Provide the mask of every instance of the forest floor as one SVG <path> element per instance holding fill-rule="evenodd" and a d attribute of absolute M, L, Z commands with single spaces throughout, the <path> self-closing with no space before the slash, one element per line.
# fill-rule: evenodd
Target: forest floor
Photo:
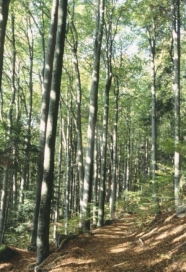
<path fill-rule="evenodd" d="M 64 272 L 78 271 L 91 272 L 149 272 L 157 271 L 172 272 L 186 271 L 186 217 L 180 218 L 176 217 L 173 213 L 165 213 L 155 220 L 148 224 L 141 227 L 137 226 L 135 215 L 126 215 L 110 225 L 95 229 L 90 233 L 84 233 L 66 243 L 61 249 L 52 253 L 41 266 L 39 271 Z M 35 253 L 30 251 L 26 251 L 16 248 L 19 254 L 7 263 L 0 264 L 0 271 L 29 272 L 34 270 L 33 266 L 35 259 Z"/>

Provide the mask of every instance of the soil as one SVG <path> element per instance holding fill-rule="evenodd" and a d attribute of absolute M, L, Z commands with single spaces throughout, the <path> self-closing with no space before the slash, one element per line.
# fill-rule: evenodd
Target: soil
<path fill-rule="evenodd" d="M 126 215 L 110 225 L 95 229 L 89 233 L 85 233 L 80 235 L 76 238 L 64 243 L 61 249 L 54 250 L 41 266 L 39 271 L 64 272 L 78 271 L 85 272 L 135 272 L 156 272 L 173 272 L 186 271 L 186 217 L 177 217 L 172 213 L 165 213 L 160 216 L 149 224 L 142 227 L 136 227 L 136 217 L 133 215 Z M 0 271 L 7 272 L 5 271 L 24 272 L 34 271 L 35 252 L 22 250 L 17 248 L 13 248 L 20 254 L 8 262 L 0 264 Z"/>

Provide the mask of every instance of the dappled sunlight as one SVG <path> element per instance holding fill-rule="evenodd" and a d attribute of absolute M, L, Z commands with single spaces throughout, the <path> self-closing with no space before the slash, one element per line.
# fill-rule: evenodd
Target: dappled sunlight
<path fill-rule="evenodd" d="M 165 232 L 159 235 L 154 239 L 158 240 L 165 239 L 169 233 L 170 232 L 166 231 Z"/>
<path fill-rule="evenodd" d="M 123 252 L 127 250 L 128 250 L 129 246 L 130 246 L 128 242 L 120 244 L 116 246 L 115 245 L 112 249 L 111 248 L 109 252 L 112 253 L 118 253 Z"/>
<path fill-rule="evenodd" d="M 179 225 L 181 226 L 178 226 L 171 230 L 169 230 L 169 236 L 171 234 L 172 235 L 177 234 L 185 229 L 186 228 L 182 226 L 184 225 Z"/>
<path fill-rule="evenodd" d="M 185 233 L 181 235 L 172 240 L 172 244 L 173 243 L 177 242 L 183 239 L 184 238 L 185 240 L 186 236 L 186 233 Z"/>
<path fill-rule="evenodd" d="M 172 224 L 167 224 L 159 228 L 158 229 L 159 232 L 166 230 L 165 231 L 172 226 L 170 225 Z"/>
<path fill-rule="evenodd" d="M 140 236 L 142 238 L 146 238 L 150 237 L 153 233 L 154 235 L 154 231 L 155 232 L 159 229 L 157 227 L 153 229 L 150 231 L 151 232 L 145 233 L 143 232 L 142 236 L 140 232 L 139 236 L 138 234 L 137 237 Z"/>
<path fill-rule="evenodd" d="M 114 223 L 94 230 L 90 233 L 85 233 L 78 235 L 76 239 L 71 240 L 59 251 L 50 256 L 51 259 L 42 268 L 43 271 L 57 272 L 64 271 L 68 272 L 79 271 L 92 271 L 111 272 L 115 271 L 119 272 L 128 271 L 140 272 L 147 271 L 163 271 L 167 272 L 172 271 L 184 271 L 186 265 L 185 250 L 185 240 L 186 236 L 185 227 L 186 219 L 178 219 L 174 218 L 169 224 L 165 224 L 166 214 L 164 214 L 156 221 L 149 224 L 144 227 L 137 228 L 137 227 L 132 228 L 133 225 L 132 218 L 130 224 L 126 225 L 125 221 Z M 183 255 L 180 251 L 184 253 Z"/>
<path fill-rule="evenodd" d="M 9 271 L 11 270 L 11 267 L 9 263 L 3 263 L 1 264 L 0 262 L 0 271 L 5 271 L 6 268 L 8 272 Z"/>

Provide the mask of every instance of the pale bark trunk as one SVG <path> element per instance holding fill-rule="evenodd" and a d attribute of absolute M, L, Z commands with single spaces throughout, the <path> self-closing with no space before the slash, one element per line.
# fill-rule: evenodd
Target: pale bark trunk
<path fill-rule="evenodd" d="M 95 136 L 94 153 L 94 169 L 93 173 L 94 171 L 93 178 L 93 225 L 97 226 L 97 195 L 98 179 L 98 133 L 97 128 L 95 132 Z"/>
<path fill-rule="evenodd" d="M 112 174 L 111 186 L 110 205 L 110 214 L 111 218 L 114 218 L 115 216 L 116 195 L 117 186 L 116 181 L 117 180 L 116 177 L 117 159 L 117 134 L 118 116 L 118 103 L 119 89 L 118 80 L 116 77 L 115 84 L 114 94 L 115 104 L 115 109 L 114 124 L 112 140 L 112 161 L 111 176 Z"/>
<path fill-rule="evenodd" d="M 48 114 L 49 102 L 51 82 L 53 65 L 54 52 L 55 48 L 56 33 L 57 23 L 57 14 L 58 0 L 54 0 L 51 15 L 50 33 L 49 35 L 47 52 L 46 56 L 46 60 L 44 64 L 44 72 L 43 91 L 42 96 L 41 113 L 40 130 L 39 143 L 38 166 L 37 172 L 36 191 L 36 203 L 34 212 L 33 223 L 33 228 L 31 238 L 31 247 L 35 247 L 36 245 L 37 230 L 38 222 L 39 210 L 41 195 L 41 185 L 43 173 L 44 150 L 45 143 L 46 127 Z"/>
<path fill-rule="evenodd" d="M 19 205 L 19 211 L 21 211 L 21 206 L 24 202 L 24 190 L 29 187 L 29 167 L 30 153 L 29 151 L 31 139 L 31 127 L 32 113 L 32 109 L 33 101 L 32 103 L 33 85 L 33 54 L 34 56 L 33 43 L 34 43 L 32 29 L 31 31 L 31 26 L 30 17 L 29 20 L 28 18 L 29 22 L 28 24 L 31 35 L 30 34 L 29 36 L 27 32 L 27 39 L 29 52 L 29 80 L 28 84 L 29 92 L 29 99 L 27 109 L 27 126 L 26 131 L 27 129 L 27 134 L 25 138 L 25 146 L 24 163 L 22 172 L 21 183 L 20 192 Z"/>
<path fill-rule="evenodd" d="M 106 162 L 107 146 L 108 128 L 108 124 L 109 104 L 109 95 L 112 79 L 111 63 L 109 63 L 107 69 L 107 76 L 105 88 L 105 96 L 104 107 L 103 126 L 103 130 L 101 146 L 102 151 L 101 154 L 101 167 L 100 180 L 99 195 L 99 199 L 98 218 L 98 226 L 103 226 L 104 222 L 104 212 L 105 192 L 105 188 L 106 168 Z M 112 60 L 108 60 L 109 62 Z"/>
<path fill-rule="evenodd" d="M 79 197 L 79 201 L 80 203 L 78 205 L 81 210 L 82 205 L 81 207 L 80 202 L 81 204 L 83 200 L 83 187 L 84 177 L 83 156 L 82 138 L 81 121 L 81 102 L 82 98 L 81 81 L 78 58 L 77 54 L 78 50 L 78 34 L 72 17 L 71 26 L 70 30 L 73 36 L 73 44 L 70 44 L 73 56 L 73 62 L 75 71 L 76 79 L 76 87 L 77 91 L 76 98 L 76 121 L 77 141 L 77 163 L 78 167 Z M 81 218 L 82 212 L 80 212 L 80 222 L 81 222 Z M 80 224 L 81 227 L 81 223 Z"/>
<path fill-rule="evenodd" d="M 91 200 L 92 181 L 93 165 L 94 143 L 95 129 L 97 117 L 97 111 L 98 89 L 99 82 L 100 64 L 100 60 L 102 40 L 103 33 L 104 13 L 104 0 L 98 0 L 98 14 L 96 34 L 94 45 L 94 61 L 92 79 L 90 94 L 90 102 L 89 115 L 87 135 L 87 144 L 86 155 L 85 168 L 84 181 L 83 202 L 81 203 L 82 213 L 82 225 L 89 229 L 90 227 L 90 220 L 86 220 L 87 216 L 89 216 L 89 204 Z"/>
<path fill-rule="evenodd" d="M 156 106 L 156 77 L 155 66 L 156 46 L 156 30 L 155 21 L 152 17 L 152 30 L 147 29 L 149 44 L 150 48 L 151 66 L 151 101 L 152 105 L 151 116 L 151 126 L 152 131 L 151 135 L 152 139 L 152 148 L 151 152 L 152 157 L 151 170 L 152 179 L 153 191 L 154 211 L 155 215 L 156 215 L 160 212 L 159 208 L 158 191 L 156 176 L 157 166 L 157 144 L 156 140 L 157 134 L 157 127 Z"/>
<path fill-rule="evenodd" d="M 111 60 L 112 56 L 112 46 L 113 42 L 112 31 L 112 11 L 110 11 L 108 17 L 109 15 L 108 21 L 110 22 L 106 25 L 105 23 L 106 41 L 106 81 L 105 86 L 104 101 L 104 105 L 103 126 L 103 130 L 101 146 L 101 165 L 100 178 L 99 197 L 98 218 L 98 227 L 103 226 L 104 222 L 104 218 L 105 210 L 104 212 L 105 194 L 105 190 L 106 168 L 106 161 L 107 147 L 108 127 L 109 105 L 109 95 L 112 82 L 112 64 Z"/>
<path fill-rule="evenodd" d="M 76 121 L 77 137 L 77 154 L 78 154 L 77 158 L 78 168 L 79 182 L 80 186 L 79 190 L 80 200 L 81 202 L 83 199 L 83 186 L 84 176 L 83 157 L 82 137 L 81 124 L 81 100 L 82 94 L 81 85 L 81 81 L 79 67 L 77 52 L 78 42 L 77 32 L 73 20 L 72 23 L 72 31 L 74 39 L 73 48 L 72 46 L 73 59 L 74 69 L 75 67 L 76 79 L 77 94 L 76 103 L 76 117 L 77 123 Z"/>
<path fill-rule="evenodd" d="M 53 63 L 52 79 L 51 86 L 50 97 L 50 101 L 47 122 L 47 127 L 44 154 L 43 172 L 40 207 L 38 220 L 37 243 L 37 254 L 36 263 L 39 264 L 49 255 L 49 236 L 50 216 L 50 212 L 52 195 L 54 175 L 54 162 L 55 148 L 56 132 L 58 111 L 60 96 L 60 91 L 63 59 L 66 28 L 67 4 L 67 0 L 59 0 L 58 6 L 58 14 L 57 33 L 55 45 L 55 51 Z"/>
<path fill-rule="evenodd" d="M 59 139 L 58 156 L 58 161 L 57 178 L 56 189 L 55 196 L 55 200 L 54 217 L 54 223 L 53 238 L 54 242 L 55 242 L 57 238 L 56 233 L 57 235 L 57 224 L 59 216 L 59 203 L 60 199 L 61 183 L 61 175 L 62 157 L 62 115 L 60 112 L 60 117 L 59 134 Z M 61 102 L 60 104 L 60 111 L 61 109 Z"/>
<path fill-rule="evenodd" d="M 68 227 L 69 211 L 70 207 L 69 203 L 70 199 L 70 190 L 71 172 L 71 146 L 70 142 L 71 138 L 71 125 L 70 116 L 70 112 L 68 112 L 67 123 L 66 141 L 66 174 L 65 191 L 65 234 L 68 234 Z"/>
<path fill-rule="evenodd" d="M 179 212 L 180 199 L 179 198 L 179 192 L 180 170 L 180 155 L 178 150 L 177 149 L 178 145 L 180 141 L 180 0 L 172 0 L 171 2 L 172 16 L 172 28 L 173 50 L 174 51 L 173 58 L 173 79 L 174 101 L 174 111 L 175 117 L 174 138 L 175 143 L 174 162 L 174 190 L 175 204 L 176 212 Z"/>

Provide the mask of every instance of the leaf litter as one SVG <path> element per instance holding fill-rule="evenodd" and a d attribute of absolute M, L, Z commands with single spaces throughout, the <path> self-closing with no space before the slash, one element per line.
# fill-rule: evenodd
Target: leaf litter
<path fill-rule="evenodd" d="M 73 272 L 77 271 L 86 272 L 144 272 L 173 272 L 186 271 L 186 217 L 178 218 L 174 213 L 164 213 L 150 223 L 141 227 L 137 226 L 136 221 L 136 217 L 132 215 L 118 219 L 117 221 L 110 225 L 95 229 L 89 233 L 85 233 L 81 234 L 76 238 L 63 245 L 61 249 L 56 251 L 54 247 L 50 247 L 52 252 L 48 258 L 41 264 L 38 271 L 43 272 L 49 271 L 54 272 Z M 11 247 L 20 253 L 8 262 L 0 264 L 0 271 L 27 272 L 34 271 L 34 265 L 36 252 Z"/>

